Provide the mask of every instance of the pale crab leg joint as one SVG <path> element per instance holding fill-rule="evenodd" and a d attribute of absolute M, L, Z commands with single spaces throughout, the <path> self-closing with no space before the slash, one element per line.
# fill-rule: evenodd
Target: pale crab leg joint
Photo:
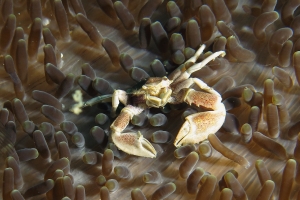
<path fill-rule="evenodd" d="M 112 97 L 112 111 L 111 116 L 114 117 L 115 117 L 117 108 L 120 102 L 125 105 L 127 105 L 127 103 L 128 97 L 125 91 L 121 90 L 115 90 Z"/>

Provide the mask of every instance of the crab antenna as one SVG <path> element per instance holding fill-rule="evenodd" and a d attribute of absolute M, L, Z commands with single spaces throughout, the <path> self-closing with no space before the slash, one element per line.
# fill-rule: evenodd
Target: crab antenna
<path fill-rule="evenodd" d="M 111 100 L 112 98 L 112 94 L 107 94 L 109 95 L 104 95 L 95 97 L 85 102 L 82 107 L 84 108 L 85 107 L 92 106 L 99 103 L 109 102 L 113 101 Z"/>
<path fill-rule="evenodd" d="M 205 66 L 206 66 L 206 64 L 212 60 L 213 60 L 219 56 L 223 56 L 222 57 L 226 55 L 225 51 L 219 51 L 217 52 L 216 52 L 206 58 L 201 62 L 194 65 L 185 71 L 188 72 L 186 73 L 192 74 L 192 73 L 201 69 Z"/>

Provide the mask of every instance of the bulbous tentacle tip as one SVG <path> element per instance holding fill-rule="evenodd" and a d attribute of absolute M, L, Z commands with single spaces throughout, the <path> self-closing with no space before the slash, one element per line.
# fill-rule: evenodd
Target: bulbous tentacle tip
<path fill-rule="evenodd" d="M 144 157 L 155 158 L 157 153 L 155 149 L 149 141 L 143 137 L 143 136 L 140 132 L 134 133 L 118 133 L 114 132 L 116 133 L 112 133 L 112 139 L 115 145 L 121 150 L 129 154 Z"/>

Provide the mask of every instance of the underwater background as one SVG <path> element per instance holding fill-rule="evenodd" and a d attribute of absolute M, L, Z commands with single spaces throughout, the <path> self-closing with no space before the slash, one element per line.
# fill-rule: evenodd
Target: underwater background
<path fill-rule="evenodd" d="M 300 48 L 298 39 L 300 35 L 298 9 L 300 2 L 295 0 L 280 1 L 270 0 L 244 1 L 212 0 L 179 0 L 175 1 L 151 0 L 122 1 L 104 0 L 93 1 L 67 0 L 14 0 L 1 0 L 0 64 L 0 97 L 1 105 L 0 116 L 1 132 L 0 143 L 2 148 L 0 192 L 4 199 L 59 199 L 146 199 L 251 199 L 299 199 L 300 170 L 298 166 L 300 161 L 299 112 Z M 186 115 L 197 112 L 198 108 L 184 104 L 168 105 L 164 109 L 151 108 L 133 119 L 128 127 L 134 132 L 140 131 L 153 145 L 157 152 L 157 158 L 145 158 L 124 154 L 109 139 L 109 127 L 114 119 L 110 117 L 111 104 L 106 102 L 82 109 L 78 115 L 71 108 L 96 96 L 112 94 L 115 89 L 130 90 L 149 77 L 166 76 L 190 58 L 203 43 L 207 46 L 198 63 L 213 52 L 224 50 L 227 56 L 218 58 L 191 75 L 202 80 L 221 94 L 227 111 L 225 123 L 213 138 L 200 144 L 190 145 L 176 149 L 173 143 Z M 216 144 L 225 146 L 218 150 Z M 222 155 L 229 155 L 230 159 Z"/>

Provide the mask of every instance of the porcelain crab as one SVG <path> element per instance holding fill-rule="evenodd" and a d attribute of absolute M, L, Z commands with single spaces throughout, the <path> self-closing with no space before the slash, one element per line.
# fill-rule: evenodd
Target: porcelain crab
<path fill-rule="evenodd" d="M 127 126 L 134 115 L 139 115 L 144 109 L 164 107 L 167 103 L 176 104 L 184 102 L 191 105 L 192 104 L 209 109 L 209 111 L 201 112 L 187 116 L 184 123 L 180 129 L 178 134 L 173 144 L 178 147 L 184 144 L 193 144 L 198 143 L 206 139 L 209 134 L 217 132 L 224 123 L 226 112 L 225 107 L 221 101 L 222 99 L 219 93 L 199 79 L 190 77 L 192 73 L 201 69 L 209 62 L 219 56 L 225 56 L 225 51 L 219 51 L 212 54 L 199 63 L 195 63 L 204 50 L 205 46 L 204 44 L 196 51 L 195 55 L 188 60 L 167 77 L 150 77 L 141 88 L 130 94 L 122 90 L 115 90 L 112 96 L 112 113 L 114 115 L 120 102 L 125 105 L 110 127 L 112 140 L 119 149 L 129 154 L 145 157 L 156 157 L 156 150 L 148 140 L 144 138 L 140 132 L 134 133 L 135 132 L 122 133 Z M 195 84 L 203 91 L 198 91 L 191 88 Z M 93 104 L 98 100 L 91 100 L 86 104 Z"/>

